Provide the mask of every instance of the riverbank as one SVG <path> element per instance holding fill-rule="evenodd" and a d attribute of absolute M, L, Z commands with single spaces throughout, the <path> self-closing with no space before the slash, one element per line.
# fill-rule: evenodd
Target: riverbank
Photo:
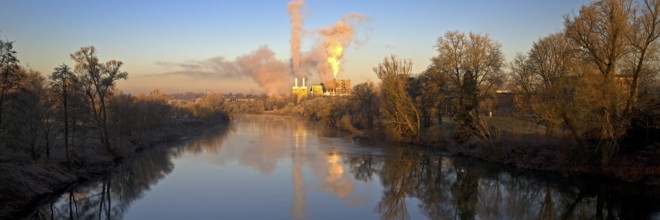
<path fill-rule="evenodd" d="M 482 140 L 472 140 L 462 145 L 444 138 L 427 138 L 418 143 L 412 143 L 420 147 L 431 148 L 446 152 L 453 156 L 462 156 L 499 164 L 518 169 L 533 171 L 541 171 L 555 173 L 565 177 L 579 176 L 601 178 L 655 187 L 660 186 L 660 159 L 660 147 L 657 143 L 632 152 L 622 150 L 606 166 L 601 166 L 601 162 L 594 143 L 580 143 L 570 140 L 534 134 L 509 133 L 494 142 Z M 368 138 L 384 139 L 375 132 L 367 132 L 363 131 L 354 135 L 359 136 L 366 134 Z"/>
<path fill-rule="evenodd" d="M 545 135 L 545 128 L 539 125 L 504 117 L 492 117 L 494 126 L 500 128 L 491 140 L 484 140 L 472 138 L 465 142 L 460 144 L 453 140 L 452 125 L 446 122 L 441 126 L 435 124 L 422 133 L 420 139 L 409 144 L 444 151 L 456 156 L 464 156 L 525 170 L 551 172 L 567 177 L 580 176 L 602 178 L 650 186 L 660 186 L 660 161 L 654 158 L 660 158 L 660 142 L 641 148 L 637 147 L 633 150 L 624 150 L 629 148 L 623 147 L 607 165 L 601 166 L 601 159 L 597 153 L 597 143 L 579 143 L 571 139 Z M 361 140 L 387 140 L 388 138 L 379 129 L 356 129 L 343 123 L 337 123 L 328 125 L 350 133 Z M 318 120 L 322 123 L 327 124 L 322 120 Z"/>
<path fill-rule="evenodd" d="M 186 139 L 196 135 L 207 129 L 217 126 L 223 126 L 227 124 L 226 119 L 207 120 L 196 118 L 182 118 L 169 121 L 158 128 L 145 133 L 139 142 L 127 141 L 125 145 L 117 149 L 119 156 L 112 156 L 98 143 L 91 142 L 83 148 L 75 149 L 75 164 L 69 169 L 61 151 L 54 148 L 51 157 L 47 160 L 23 160 L 3 161 L 0 165 L 0 172 L 3 176 L 0 181 L 0 219 L 11 219 L 13 215 L 19 213 L 20 209 L 37 205 L 46 196 L 68 188 L 72 184 L 81 181 L 88 180 L 110 171 L 125 159 L 137 156 L 149 149 L 164 143 L 174 142 Z"/>
<path fill-rule="evenodd" d="M 594 152 L 596 150 L 586 144 L 567 143 L 557 139 L 555 144 L 544 145 L 537 143 L 508 141 L 494 146 L 480 145 L 455 145 L 445 148 L 453 154 L 465 156 L 527 170 L 553 172 L 566 177 L 577 176 L 604 178 L 631 183 L 641 184 L 649 186 L 660 186 L 660 162 L 655 158 L 660 158 L 660 151 L 658 146 L 650 146 L 633 154 L 626 152 L 621 152 L 605 166 L 600 166 L 600 159 Z"/>

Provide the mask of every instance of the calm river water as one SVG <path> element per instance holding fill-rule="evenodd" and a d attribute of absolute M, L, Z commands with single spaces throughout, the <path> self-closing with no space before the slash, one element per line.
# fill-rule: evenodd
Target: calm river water
<path fill-rule="evenodd" d="M 79 184 L 31 213 L 31 218 L 56 219 L 241 219 L 426 219 L 585 219 L 615 217 L 626 219 L 660 219 L 660 198 L 656 190 L 635 186 L 581 178 L 563 178 L 552 175 L 509 170 L 488 164 L 400 146 L 388 146 L 370 141 L 355 140 L 348 135 L 315 123 L 292 117 L 268 115 L 246 115 L 236 117 L 227 128 L 212 130 L 205 134 L 174 146 L 148 150 L 145 154 L 125 163 L 114 172 L 97 180 Z"/>

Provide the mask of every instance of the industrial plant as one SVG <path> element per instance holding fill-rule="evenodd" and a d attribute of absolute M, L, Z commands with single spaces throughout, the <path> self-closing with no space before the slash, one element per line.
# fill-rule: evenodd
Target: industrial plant
<path fill-rule="evenodd" d="M 313 84 L 308 88 L 305 83 L 305 78 L 301 78 L 302 82 L 301 86 L 298 85 L 298 78 L 294 78 L 294 85 L 291 92 L 292 96 L 298 97 L 311 96 L 345 96 L 350 95 L 351 89 L 350 79 L 334 79 L 331 83 L 323 84 L 325 83 Z"/>

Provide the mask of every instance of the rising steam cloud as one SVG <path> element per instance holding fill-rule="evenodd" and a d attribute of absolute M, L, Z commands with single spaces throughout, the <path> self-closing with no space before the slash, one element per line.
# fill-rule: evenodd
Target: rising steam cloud
<path fill-rule="evenodd" d="M 184 75 L 202 79 L 211 78 L 238 78 L 249 77 L 261 87 L 267 91 L 269 95 L 277 94 L 287 88 L 290 83 L 290 69 L 287 62 L 279 60 L 275 57 L 275 53 L 266 46 L 262 46 L 248 54 L 237 57 L 234 61 L 229 61 L 222 57 L 216 57 L 201 61 L 194 61 L 182 64 L 160 62 L 156 64 L 164 66 L 181 68 L 182 70 L 158 75 Z"/>
<path fill-rule="evenodd" d="M 301 47 L 303 29 L 303 12 L 304 0 L 293 0 L 288 5 L 288 10 L 292 26 L 290 39 L 291 53 L 290 62 L 278 60 L 274 52 L 267 46 L 262 46 L 252 52 L 238 57 L 234 60 L 228 60 L 223 57 L 215 57 L 205 60 L 180 63 L 157 62 L 162 66 L 178 68 L 180 70 L 156 75 L 183 75 L 201 79 L 244 78 L 250 78 L 271 95 L 277 94 L 289 90 L 294 77 L 304 77 L 309 78 L 317 74 L 326 85 L 332 85 L 337 75 L 341 69 L 340 64 L 346 48 L 355 42 L 355 25 L 364 23 L 369 17 L 356 13 L 343 16 L 341 20 L 330 26 L 318 29 L 314 32 L 321 38 L 308 51 L 302 52 Z"/>
<path fill-rule="evenodd" d="M 327 61 L 331 68 L 333 76 L 335 79 L 340 70 L 341 58 L 343 57 L 345 48 L 349 46 L 353 40 L 355 30 L 352 23 L 363 23 L 367 18 L 366 16 L 356 13 L 352 13 L 343 17 L 343 18 L 332 26 L 320 29 L 319 32 L 324 38 L 323 45 L 326 51 L 327 57 L 328 55 Z"/>
<path fill-rule="evenodd" d="M 302 8 L 304 5 L 304 0 L 295 0 L 288 3 L 288 10 L 292 26 L 291 31 L 290 41 L 291 51 L 291 65 L 293 73 L 296 77 L 304 77 L 304 73 L 300 71 L 301 54 L 301 33 L 303 30 L 303 21 Z"/>

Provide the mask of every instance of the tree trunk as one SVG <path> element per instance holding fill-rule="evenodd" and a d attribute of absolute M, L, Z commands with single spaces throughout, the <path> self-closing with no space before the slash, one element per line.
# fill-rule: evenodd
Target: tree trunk
<path fill-rule="evenodd" d="M 70 149 L 69 144 L 69 128 L 68 107 L 68 98 L 66 82 L 66 76 L 65 76 L 62 83 L 63 87 L 63 96 L 64 118 L 64 139 L 65 143 L 64 144 L 66 157 L 67 159 L 68 167 L 71 168 L 72 166 L 72 161 Z"/>

